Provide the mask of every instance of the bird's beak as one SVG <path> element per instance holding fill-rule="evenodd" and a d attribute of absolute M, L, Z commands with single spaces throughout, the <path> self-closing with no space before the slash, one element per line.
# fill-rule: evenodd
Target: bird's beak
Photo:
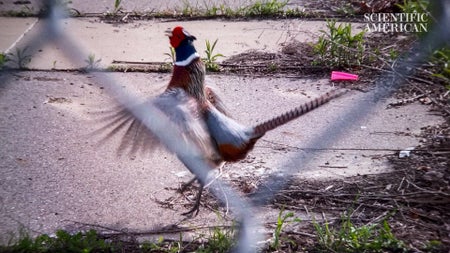
<path fill-rule="evenodd" d="M 168 29 L 164 31 L 166 32 L 164 32 L 166 36 L 170 37 L 168 38 L 172 37 L 173 33 L 172 35 L 172 29 L 168 28 Z"/>

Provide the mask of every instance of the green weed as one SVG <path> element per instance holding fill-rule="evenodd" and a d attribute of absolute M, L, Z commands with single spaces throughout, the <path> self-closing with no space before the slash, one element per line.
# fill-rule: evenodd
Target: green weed
<path fill-rule="evenodd" d="M 389 59 L 392 60 L 396 60 L 399 56 L 399 52 L 395 49 L 390 49 L 389 52 Z"/>
<path fill-rule="evenodd" d="M 375 252 L 406 252 L 407 250 L 405 245 L 401 240 L 397 239 L 392 232 L 388 223 L 386 220 L 379 224 L 366 225 L 358 226 L 352 223 L 349 217 L 342 217 L 340 227 L 334 228 L 330 227 L 329 223 L 325 221 L 324 225 L 321 225 L 314 221 L 313 225 L 318 238 L 318 244 L 320 252 L 333 252 L 352 253 Z"/>
<path fill-rule="evenodd" d="M 188 0 L 183 0 L 183 6 L 180 11 L 183 16 L 191 16 L 204 15 L 203 11 L 197 6 L 193 6 Z"/>
<path fill-rule="evenodd" d="M 177 8 L 178 15 L 191 17 L 193 16 L 202 17 L 214 17 L 219 16 L 231 18 L 238 17 L 282 17 L 303 17 L 307 15 L 304 11 L 297 8 L 286 8 L 286 7 L 290 0 L 258 0 L 251 4 L 246 6 L 234 8 L 229 7 L 228 5 L 223 3 L 219 4 L 213 1 L 203 1 L 203 5 L 200 5 L 198 1 L 194 6 L 189 0 L 183 0 L 181 7 Z"/>
<path fill-rule="evenodd" d="M 289 8 L 284 11 L 284 15 L 287 17 L 306 17 L 307 15 L 307 14 L 304 9 L 301 9 L 297 7 L 295 8 Z"/>
<path fill-rule="evenodd" d="M 119 15 L 119 14 L 124 12 L 124 8 L 122 6 L 122 0 L 114 0 L 114 5 L 113 3 L 112 11 L 109 11 L 109 10 L 105 12 L 105 16 L 108 17 L 115 17 Z"/>
<path fill-rule="evenodd" d="M 16 64 L 19 69 L 25 69 L 27 64 L 29 64 L 31 60 L 31 55 L 26 51 L 28 51 L 28 47 L 22 48 L 24 49 L 16 48 L 16 49 L 15 53 L 8 53 L 7 56 L 8 61 L 10 61 Z"/>
<path fill-rule="evenodd" d="M 423 13 L 427 12 L 427 9 L 429 4 L 429 0 L 404 0 L 403 3 L 404 4 L 397 3 L 396 5 L 400 8 L 402 12 L 407 13 Z"/>
<path fill-rule="evenodd" d="M 239 9 L 235 10 L 234 10 L 230 7 L 224 4 L 220 4 L 220 5 L 213 4 L 212 6 L 206 6 L 206 8 L 205 15 L 211 17 L 217 16 L 221 16 L 234 17 L 239 15 Z"/>
<path fill-rule="evenodd" d="M 260 1 L 257 1 L 253 4 L 243 8 L 242 11 L 244 16 L 277 16 L 283 14 L 284 14 L 284 7 L 288 4 L 288 0 L 284 1 L 274 0 L 264 0 Z"/>
<path fill-rule="evenodd" d="M 272 62 L 269 62 L 267 66 L 269 71 L 272 72 L 273 72 L 277 71 L 279 67 L 276 63 Z"/>
<path fill-rule="evenodd" d="M 217 72 L 221 69 L 219 69 L 219 65 L 216 62 L 219 57 L 223 57 L 225 56 L 219 53 L 215 54 L 214 51 L 218 41 L 218 39 L 217 39 L 211 44 L 209 40 L 206 40 L 206 51 L 205 49 L 206 57 L 202 59 L 205 63 L 207 71 L 208 70 L 213 72 Z"/>
<path fill-rule="evenodd" d="M 87 59 L 84 61 L 88 64 L 84 67 L 84 69 L 89 71 L 93 70 L 98 69 L 100 63 L 102 59 L 96 59 L 96 58 L 95 54 L 91 53 L 92 54 L 89 54 Z"/>
<path fill-rule="evenodd" d="M 341 24 L 337 26 L 335 20 L 327 21 L 327 31 L 321 30 L 322 35 L 320 36 L 318 41 L 314 46 L 314 52 L 319 55 L 319 60 L 315 64 L 322 64 L 328 67 L 341 67 L 359 65 L 362 63 L 365 49 L 364 44 L 364 38 L 365 30 L 352 35 L 352 31 L 351 24 Z"/>
<path fill-rule="evenodd" d="M 122 0 L 115 0 L 114 3 L 114 8 L 113 13 L 115 13 L 115 14 L 122 11 L 123 9 L 122 5 L 121 7 Z"/>
<path fill-rule="evenodd" d="M 434 52 L 431 58 L 430 63 L 434 68 L 435 73 L 431 75 L 437 77 L 442 80 L 443 80 L 446 85 L 446 88 L 450 90 L 450 48 L 448 47 L 444 47 Z"/>
<path fill-rule="evenodd" d="M 5 66 L 9 59 L 8 58 L 6 54 L 2 53 L 0 53 L 0 70 L 3 69 L 4 65 Z"/>
<path fill-rule="evenodd" d="M 445 246 L 441 241 L 435 240 L 431 240 L 426 243 L 424 249 L 427 252 L 445 252 Z"/>
<path fill-rule="evenodd" d="M 226 228 L 214 227 L 211 234 L 207 239 L 207 243 L 199 248 L 196 252 L 201 253 L 207 253 L 226 252 L 230 252 L 237 242 L 236 235 L 233 225 L 231 228 Z"/>
<path fill-rule="evenodd" d="M 302 220 L 298 218 L 293 218 L 295 213 L 289 212 L 285 214 L 284 213 L 284 208 L 282 208 L 279 213 L 277 220 L 276 228 L 275 229 L 273 235 L 273 239 L 274 239 L 270 246 L 270 248 L 276 250 L 280 247 L 281 243 L 281 234 L 284 226 L 287 224 L 294 222 L 299 222 Z"/>
<path fill-rule="evenodd" d="M 165 237 L 160 236 L 157 242 L 144 242 L 141 246 L 142 252 L 154 252 L 173 253 L 182 252 L 183 247 L 182 244 L 182 234 L 180 234 L 180 240 L 177 242 L 168 242 L 163 238 Z"/>
<path fill-rule="evenodd" d="M 429 0 L 404 0 L 403 4 L 397 3 L 399 4 L 395 4 L 400 8 L 402 12 L 407 13 L 423 13 L 427 14 L 427 20 L 425 25 L 429 28 L 427 30 L 431 28 L 434 19 L 433 18 L 430 11 L 429 10 L 430 4 Z M 419 37 L 426 35 L 426 30 L 416 33 Z M 424 25 L 424 24 L 416 20 L 415 22 L 417 26 Z"/>
<path fill-rule="evenodd" d="M 169 48 L 170 52 L 168 53 L 164 53 L 164 55 L 168 56 L 172 63 L 174 63 L 176 61 L 176 57 L 175 48 L 174 48 L 170 46 Z"/>

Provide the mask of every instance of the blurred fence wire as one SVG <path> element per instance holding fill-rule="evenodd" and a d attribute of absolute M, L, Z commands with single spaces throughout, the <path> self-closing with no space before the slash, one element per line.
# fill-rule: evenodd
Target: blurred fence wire
<path fill-rule="evenodd" d="M 425 35 L 409 54 L 398 59 L 392 67 L 392 71 L 386 73 L 375 81 L 376 86 L 372 91 L 365 94 L 365 96 L 354 102 L 353 107 L 348 109 L 341 119 L 328 125 L 317 138 L 312 139 L 305 145 L 312 148 L 295 154 L 285 161 L 295 162 L 299 168 L 308 166 L 311 159 L 321 152 L 320 149 L 330 146 L 346 133 L 345 129 L 349 129 L 365 117 L 369 117 L 378 103 L 400 88 L 407 77 L 413 73 L 415 67 L 426 61 L 432 51 L 450 42 L 450 2 L 445 0 L 434 3 L 439 7 L 440 13 L 432 30 Z M 213 169 L 202 161 L 200 153 L 193 144 L 183 140 L 177 127 L 172 125 L 164 113 L 150 106 L 143 111 L 141 107 L 135 108 L 130 107 L 136 99 L 128 94 L 124 94 L 120 83 L 106 73 L 96 71 L 90 73 L 94 78 L 97 85 L 107 87 L 112 91 L 111 96 L 115 97 L 123 106 L 131 111 L 138 118 L 154 133 L 158 136 L 162 143 L 172 152 L 187 166 L 192 169 L 194 174 L 203 182 L 208 181 L 208 172 Z M 258 242 L 262 241 L 262 235 L 254 231 L 261 231 L 260 226 L 254 217 L 254 209 L 272 200 L 278 191 L 284 187 L 288 180 L 296 171 L 284 170 L 282 174 L 273 175 L 267 178 L 265 184 L 247 201 L 240 197 L 230 186 L 219 179 L 214 180 L 210 189 L 216 198 L 223 202 L 228 202 L 238 218 L 239 224 L 239 242 L 234 252 L 256 252 Z M 48 44 L 54 44 L 61 48 L 66 57 L 76 64 L 83 63 L 87 51 L 80 46 L 75 38 L 59 29 L 63 19 L 67 17 L 64 9 L 59 5 L 57 0 L 47 0 L 42 3 L 46 8 L 45 18 L 39 19 L 41 30 L 35 37 L 30 39 L 27 45 L 31 56 L 37 53 L 42 46 Z M 2 74 L 0 78 L 0 85 L 2 89 L 7 89 L 11 76 Z M 2 72 L 13 71 L 7 69 Z M 288 168 L 293 166 L 282 166 Z"/>

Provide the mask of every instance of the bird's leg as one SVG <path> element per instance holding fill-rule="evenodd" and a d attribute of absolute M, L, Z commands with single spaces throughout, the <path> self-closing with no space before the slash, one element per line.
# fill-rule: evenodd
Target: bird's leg
<path fill-rule="evenodd" d="M 196 216 L 199 212 L 200 203 L 201 197 L 204 187 L 202 183 L 200 182 L 199 181 L 200 185 L 199 191 L 196 197 L 196 200 L 194 205 L 188 212 L 182 213 L 182 215 L 191 216 Z M 195 177 L 194 179 L 196 179 Z M 192 181 L 194 180 L 190 180 Z M 191 183 L 193 182 L 189 182 Z"/>
<path fill-rule="evenodd" d="M 186 183 L 180 188 L 180 191 L 181 193 L 185 191 L 187 187 L 189 187 L 193 182 L 197 180 L 199 182 L 200 186 L 198 194 L 197 194 L 195 203 L 192 209 L 187 212 L 181 214 L 184 215 L 191 215 L 195 216 L 198 214 L 200 205 L 201 197 L 203 191 L 205 187 L 209 186 L 214 180 L 221 176 L 222 172 L 222 168 L 224 167 L 225 163 L 224 161 L 219 167 L 219 172 L 218 176 L 206 185 L 206 186 L 200 182 L 196 176 Z M 194 213 L 195 211 L 195 215 Z"/>
<path fill-rule="evenodd" d="M 196 176 L 190 180 L 186 183 L 183 184 L 180 189 L 180 192 L 183 193 L 187 188 L 188 187 L 191 185 L 192 185 L 193 182 L 197 180 L 197 177 Z"/>
<path fill-rule="evenodd" d="M 227 161 L 225 161 L 221 163 L 218 168 L 219 172 L 219 176 L 221 176 L 223 172 L 223 167 L 225 166 L 226 162 Z"/>

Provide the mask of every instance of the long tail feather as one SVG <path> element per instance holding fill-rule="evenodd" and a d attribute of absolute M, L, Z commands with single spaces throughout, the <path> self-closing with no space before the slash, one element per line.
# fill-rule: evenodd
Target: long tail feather
<path fill-rule="evenodd" d="M 285 124 L 290 121 L 295 119 L 313 110 L 335 98 L 336 98 L 348 92 L 348 90 L 335 90 L 328 92 L 321 96 L 303 104 L 287 112 L 255 126 L 254 127 L 254 136 L 263 136 L 266 132 L 274 129 L 281 125 Z"/>

